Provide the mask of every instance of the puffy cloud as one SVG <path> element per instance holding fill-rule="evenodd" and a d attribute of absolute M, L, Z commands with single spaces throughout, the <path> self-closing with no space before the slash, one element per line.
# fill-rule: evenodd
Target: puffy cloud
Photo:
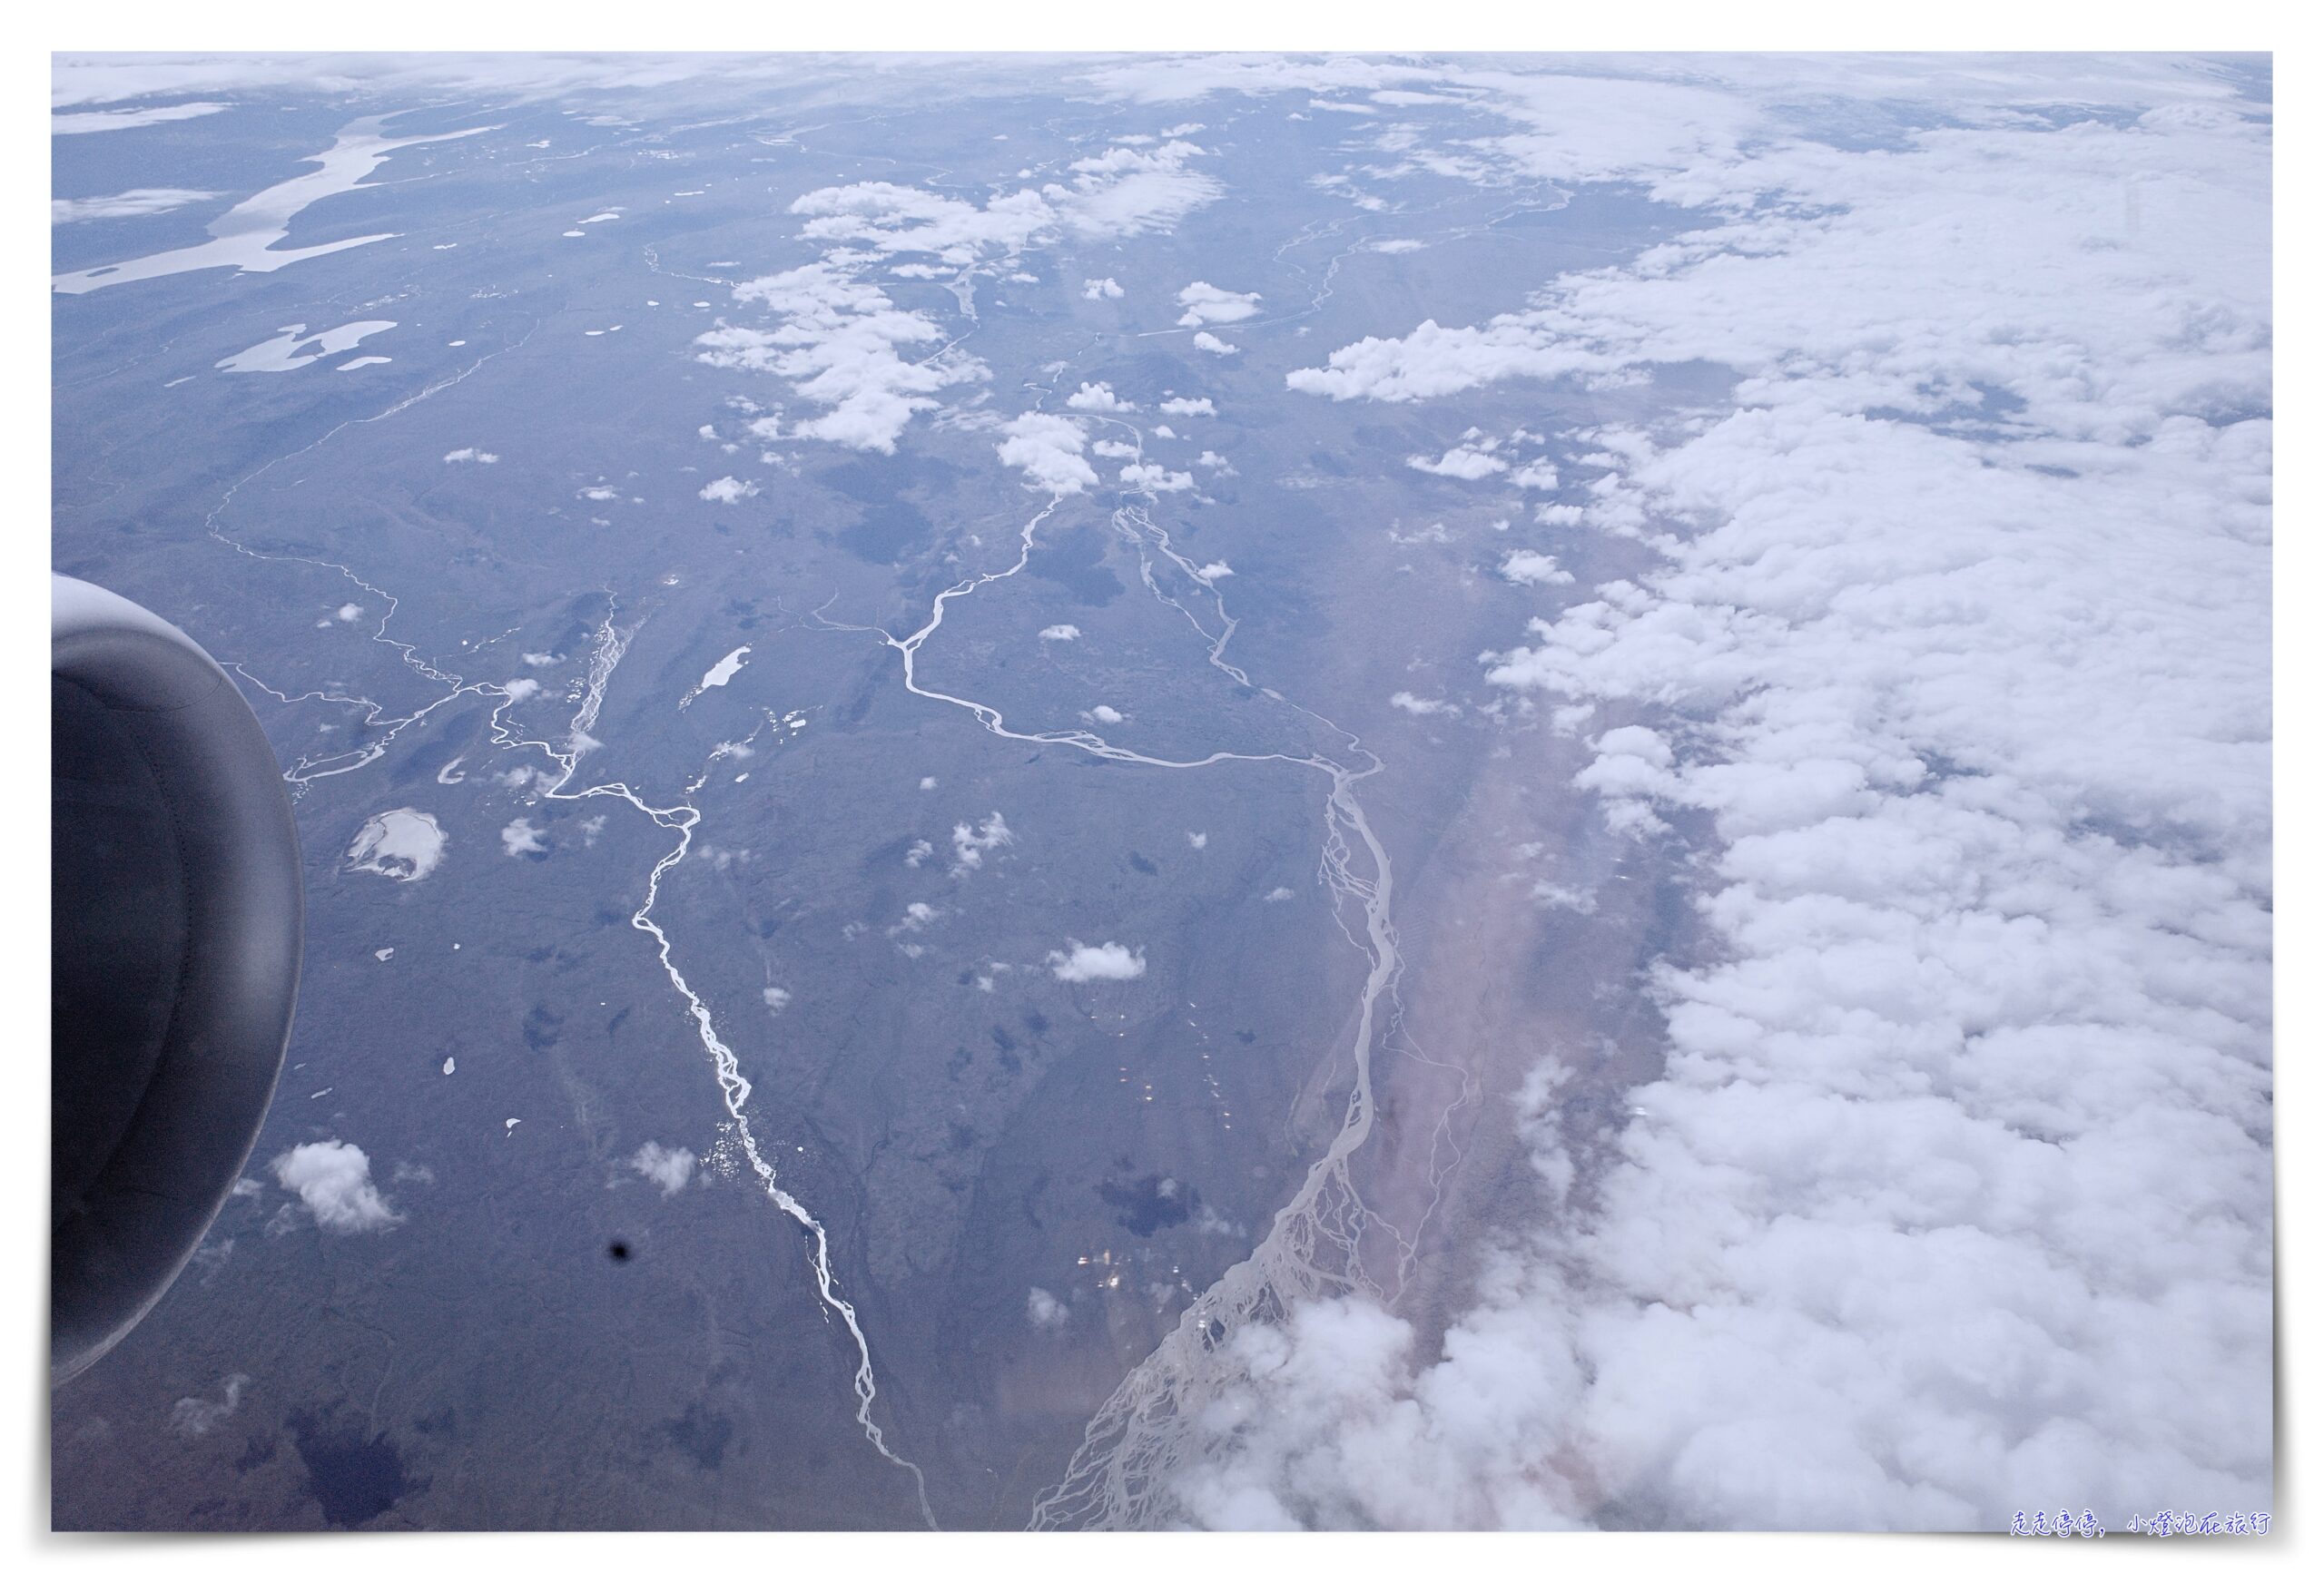
<path fill-rule="evenodd" d="M 1574 580 L 1571 575 L 1560 567 L 1554 556 L 1531 550 L 1515 550 L 1504 558 L 1499 573 L 1507 581 L 1522 585 L 1547 585 L 1571 584 Z"/>
<path fill-rule="evenodd" d="M 1066 405 L 1077 410 L 1098 412 L 1136 411 L 1135 405 L 1118 397 L 1107 382 L 1083 382 L 1074 393 L 1066 398 Z"/>
<path fill-rule="evenodd" d="M 1229 564 L 1222 560 L 1216 560 L 1206 564 L 1196 569 L 1194 575 L 1204 583 L 1214 583 L 1221 579 L 1234 575 L 1234 571 Z"/>
<path fill-rule="evenodd" d="M 1216 287 L 1198 280 L 1182 289 L 1176 299 L 1185 310 L 1177 321 L 1181 326 L 1195 327 L 1239 321 L 1256 315 L 1259 293 L 1238 293 Z"/>
<path fill-rule="evenodd" d="M 1191 338 L 1191 343 L 1196 349 L 1219 356 L 1231 356 L 1239 352 L 1239 347 L 1226 341 L 1215 334 L 1206 330 L 1198 332 Z"/>
<path fill-rule="evenodd" d="M 1457 717 L 1462 712 L 1459 706 L 1444 700 L 1423 697 L 1407 691 L 1400 691 L 1392 695 L 1390 703 L 1395 709 L 1416 715 Z"/>
<path fill-rule="evenodd" d="M 859 244 L 886 254 L 929 254 L 952 265 L 969 265 L 986 251 L 1013 256 L 1056 223 L 1057 214 L 1040 194 L 1028 190 L 997 196 L 984 205 L 884 181 L 815 190 L 794 200 L 789 212 L 809 218 L 800 233 L 810 240 Z"/>
<path fill-rule="evenodd" d="M 689 1147 L 667 1147 L 648 1140 L 630 1158 L 630 1165 L 637 1174 L 660 1187 L 665 1196 L 674 1195 L 687 1186 L 693 1176 L 698 1158 Z"/>
<path fill-rule="evenodd" d="M 1069 189 L 1051 184 L 1042 193 L 1057 205 L 1068 231 L 1086 238 L 1122 238 L 1168 228 L 1187 214 L 1217 198 L 1224 190 L 1214 178 L 1189 168 L 1189 162 L 1205 152 L 1192 143 L 1173 139 L 1151 149 L 1113 148 L 1104 154 L 1073 162 L 1074 180 Z"/>
<path fill-rule="evenodd" d="M 983 203 L 881 181 L 812 191 L 793 201 L 790 211 L 807 218 L 801 234 L 810 240 L 871 251 L 875 256 L 923 255 L 961 269 L 991 253 L 1008 259 L 1066 232 L 1087 238 L 1126 238 L 1166 227 L 1220 194 L 1217 181 L 1189 167 L 1204 151 L 1190 143 L 1174 140 L 1148 149 L 1120 147 L 1071 163 L 1071 182 L 995 194 Z M 1085 282 L 1085 296 L 1119 297 L 1122 290 L 1108 280 Z"/>
<path fill-rule="evenodd" d="M 1056 414 L 1028 412 L 1009 422 L 1003 431 L 1007 438 L 995 448 L 1003 464 L 1022 469 L 1031 486 L 1059 496 L 1078 493 L 1098 483 L 1098 476 L 1081 454 L 1089 441 L 1078 422 Z"/>
<path fill-rule="evenodd" d="M 1099 703 L 1088 712 L 1085 717 L 1097 723 L 1108 725 L 1120 723 L 1126 718 L 1119 711 L 1108 704 Z"/>
<path fill-rule="evenodd" d="M 198 1439 L 212 1432 L 235 1413 L 244 1389 L 251 1383 L 249 1376 L 236 1373 L 222 1380 L 220 1398 L 215 1401 L 199 1397 L 182 1397 L 173 1405 L 169 1421 L 170 1431 L 186 1439 Z"/>
<path fill-rule="evenodd" d="M 890 454 L 914 414 L 936 407 L 935 392 L 986 376 L 981 363 L 955 352 L 907 361 L 898 349 L 945 339 L 941 328 L 924 315 L 898 309 L 877 285 L 850 278 L 840 267 L 827 261 L 743 282 L 733 289 L 737 303 L 763 304 L 781 320 L 773 330 L 724 324 L 696 338 L 697 358 L 711 366 L 771 373 L 789 380 L 797 396 L 826 409 L 821 416 L 791 425 L 787 435 Z"/>
<path fill-rule="evenodd" d="M 481 465 L 495 465 L 500 459 L 497 455 L 471 447 L 458 448 L 447 452 L 441 459 L 448 464 L 473 462 Z"/>
<path fill-rule="evenodd" d="M 1093 947 L 1069 939 L 1068 950 L 1049 952 L 1046 959 L 1056 978 L 1065 982 L 1118 981 L 1135 979 L 1144 975 L 1147 964 L 1142 949 L 1137 950 L 1108 941 Z"/>
<path fill-rule="evenodd" d="M 1000 811 L 994 811 L 978 824 L 956 823 L 951 833 L 954 861 L 951 870 L 953 878 L 960 878 L 982 867 L 986 853 L 1014 844 L 1014 837 Z"/>
<path fill-rule="evenodd" d="M 1124 290 L 1113 278 L 1085 280 L 1081 294 L 1087 300 L 1119 299 L 1125 295 Z"/>
<path fill-rule="evenodd" d="M 1469 480 L 1481 479 L 1507 470 L 1508 463 L 1491 454 L 1490 448 L 1463 445 L 1450 448 L 1440 457 L 1433 459 L 1423 455 L 1407 457 L 1406 465 L 1413 469 L 1440 476 Z"/>
<path fill-rule="evenodd" d="M 547 849 L 541 839 L 543 831 L 527 819 L 518 818 L 504 827 L 500 833 L 505 853 L 511 858 L 545 853 Z"/>
<path fill-rule="evenodd" d="M 1158 403 L 1158 411 L 1174 416 L 1215 416 L 1217 409 L 1210 398 L 1174 398 Z"/>
<path fill-rule="evenodd" d="M 1194 480 L 1190 473 L 1171 470 L 1159 464 L 1142 463 L 1123 467 L 1119 475 L 1121 481 L 1132 490 L 1162 493 L 1187 491 L 1194 487 Z"/>
<path fill-rule="evenodd" d="M 163 188 L 137 188 L 113 195 L 74 199 L 51 199 L 52 225 L 121 217 L 131 217 L 167 212 L 192 203 L 212 200 L 220 195 L 207 191 Z"/>
<path fill-rule="evenodd" d="M 1332 352 L 1325 367 L 1294 369 L 1285 376 L 1287 388 L 1339 400 L 1361 398 L 1404 401 L 1450 395 L 1488 381 L 1515 378 L 1551 379 L 1567 375 L 1610 372 L 1620 365 L 1614 358 L 1572 343 L 1538 314 L 1509 314 L 1497 317 L 1483 327 L 1443 329 L 1432 318 L 1401 338 L 1368 338 Z"/>
<path fill-rule="evenodd" d="M 720 504 L 736 504 L 759 493 L 757 483 L 728 476 L 718 478 L 704 486 L 698 493 L 700 498 Z"/>
<path fill-rule="evenodd" d="M 1059 642 L 1078 640 L 1082 634 L 1078 627 L 1070 624 L 1057 624 L 1041 629 L 1037 635 L 1043 642 Z"/>
<path fill-rule="evenodd" d="M 762 992 L 763 1002 L 770 1011 L 778 1013 L 786 1008 L 793 999 L 792 992 L 787 989 L 773 986 L 765 986 Z"/>
<path fill-rule="evenodd" d="M 342 1234 L 384 1229 L 402 1219 L 382 1197 L 371 1179 L 368 1155 L 359 1146 L 336 1139 L 299 1145 L 274 1157 L 271 1167 L 280 1186 L 296 1195 L 320 1227 Z"/>
<path fill-rule="evenodd" d="M 1069 1311 L 1065 1303 L 1044 1288 L 1033 1287 L 1029 1290 L 1027 1304 L 1028 1321 L 1037 1329 L 1055 1329 L 1063 1326 L 1069 1317 Z"/>

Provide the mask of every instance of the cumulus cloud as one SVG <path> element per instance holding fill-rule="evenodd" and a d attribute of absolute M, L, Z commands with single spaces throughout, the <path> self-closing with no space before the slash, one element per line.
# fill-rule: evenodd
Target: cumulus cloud
<path fill-rule="evenodd" d="M 1143 977 L 1147 965 L 1142 949 L 1134 949 L 1109 941 L 1093 947 L 1069 939 L 1067 950 L 1049 952 L 1046 959 L 1056 978 L 1065 982 L 1120 981 Z"/>
<path fill-rule="evenodd" d="M 1140 463 L 1123 467 L 1119 475 L 1121 481 L 1132 490 L 1159 493 L 1178 492 L 1191 489 L 1194 486 L 1192 474 L 1172 470 L 1159 464 Z"/>
<path fill-rule="evenodd" d="M 1510 552 L 1500 567 L 1500 575 L 1510 582 L 1522 585 L 1545 585 L 1571 584 L 1574 580 L 1571 575 L 1560 567 L 1554 556 L 1527 549 Z"/>
<path fill-rule="evenodd" d="M 336 1139 L 299 1145 L 274 1157 L 271 1167 L 280 1186 L 296 1195 L 320 1227 L 340 1234 L 383 1229 L 402 1220 L 382 1197 L 371 1179 L 369 1157 L 360 1147 Z"/>
<path fill-rule="evenodd" d="M 541 684 L 536 678 L 521 677 L 509 680 L 502 684 L 502 691 L 510 702 L 520 702 L 534 695 L 541 690 Z M 342 614 L 342 619 L 351 619 Z"/>
<path fill-rule="evenodd" d="M 1221 193 L 1216 181 L 1191 166 L 1203 149 L 1179 139 L 1148 149 L 1115 149 L 1071 164 L 1071 182 L 991 195 L 984 203 L 884 181 L 814 190 L 792 201 L 802 237 L 826 247 L 821 261 L 736 286 L 736 302 L 763 304 L 780 319 L 774 329 L 722 325 L 696 339 L 704 363 L 783 376 L 797 394 L 826 411 L 787 428 L 792 439 L 820 439 L 890 455 L 914 415 L 933 409 L 943 388 L 985 379 L 984 364 L 953 348 L 911 359 L 901 349 L 947 339 L 935 320 L 900 308 L 859 270 L 909 256 L 962 272 L 986 257 L 1009 258 L 1068 231 L 1079 237 L 1130 237 L 1170 224 Z M 760 418 L 752 432 L 773 438 L 773 418 Z"/>
<path fill-rule="evenodd" d="M 1069 1317 L 1069 1311 L 1065 1303 L 1044 1288 L 1033 1287 L 1029 1290 L 1027 1306 L 1028 1321 L 1037 1329 L 1056 1329 L 1065 1324 Z"/>
<path fill-rule="evenodd" d="M 1406 713 L 1421 716 L 1458 716 L 1462 712 L 1459 706 L 1443 700 L 1423 697 L 1406 691 L 1400 691 L 1392 695 L 1390 702 L 1393 707 Z"/>
<path fill-rule="evenodd" d="M 770 1011 L 778 1013 L 786 1008 L 793 999 L 792 992 L 787 989 L 773 986 L 766 986 L 762 992 L 763 1002 Z"/>
<path fill-rule="evenodd" d="M 1014 836 L 999 811 L 993 811 L 980 823 L 957 822 L 951 833 L 954 861 L 950 871 L 954 878 L 960 878 L 982 867 L 986 854 L 1014 844 Z"/>
<path fill-rule="evenodd" d="M 822 415 L 791 425 L 788 438 L 822 440 L 890 455 L 914 414 L 935 408 L 937 391 L 986 377 L 982 364 L 955 351 L 907 360 L 900 349 L 946 339 L 940 327 L 924 315 L 899 309 L 877 285 L 850 278 L 840 267 L 827 261 L 743 282 L 733 290 L 737 303 L 762 305 L 779 319 L 774 329 L 724 324 L 696 338 L 697 358 L 711 366 L 769 373 L 785 379 L 798 397 L 824 409 Z"/>
<path fill-rule="evenodd" d="M 1087 714 L 1087 718 L 1098 723 L 1109 725 L 1119 723 L 1126 718 L 1119 711 L 1108 705 L 1101 703 L 1094 706 Z"/>
<path fill-rule="evenodd" d="M 995 448 L 1002 463 L 1023 470 L 1029 485 L 1059 496 L 1078 493 L 1098 483 L 1098 476 L 1081 454 L 1089 441 L 1079 423 L 1056 414 L 1028 412 L 1010 421 L 1004 428 L 1005 439 Z"/>
<path fill-rule="evenodd" d="M 720 504 L 736 504 L 759 493 L 757 483 L 728 476 L 720 477 L 704 486 L 698 493 L 700 498 Z"/>
<path fill-rule="evenodd" d="M 665 1196 L 674 1195 L 687 1186 L 693 1176 L 697 1162 L 696 1155 L 687 1147 L 667 1147 L 648 1140 L 643 1144 L 629 1159 L 632 1169 L 659 1187 Z"/>
<path fill-rule="evenodd" d="M 1194 575 L 1206 585 L 1234 575 L 1234 570 L 1229 564 L 1222 560 L 1216 560 L 1206 564 L 1196 569 Z"/>
<path fill-rule="evenodd" d="M 476 463 L 481 465 L 495 465 L 500 459 L 497 455 L 471 447 L 454 449 L 446 453 L 442 459 L 446 464 L 465 463 Z"/>
<path fill-rule="evenodd" d="M 1042 628 L 1038 634 L 1039 639 L 1045 642 L 1062 642 L 1078 640 L 1082 634 L 1078 627 L 1071 624 L 1058 624 Z"/>
<path fill-rule="evenodd" d="M 1215 416 L 1217 410 L 1210 398 L 1173 398 L 1158 403 L 1158 410 L 1166 414 L 1176 416 Z"/>
<path fill-rule="evenodd" d="M 1066 405 L 1077 410 L 1098 412 L 1136 411 L 1135 405 L 1118 397 L 1107 382 L 1083 382 L 1075 392 L 1066 398 Z"/>
<path fill-rule="evenodd" d="M 1095 300 L 1104 299 L 1118 299 L 1124 296 L 1124 290 L 1113 278 L 1085 280 L 1081 294 L 1086 299 Z"/>
<path fill-rule="evenodd" d="M 237 1411 L 242 1392 L 251 1382 L 248 1375 L 231 1374 L 222 1381 L 220 1397 L 215 1401 L 196 1396 L 181 1398 L 173 1405 L 169 1421 L 170 1431 L 186 1439 L 199 1439 L 216 1430 Z"/>
<path fill-rule="evenodd" d="M 1053 184 L 1044 187 L 1043 195 L 1057 204 L 1068 231 L 1085 238 L 1122 238 L 1163 230 L 1219 196 L 1224 188 L 1212 177 L 1191 168 L 1191 162 L 1206 152 L 1183 139 L 1170 139 L 1150 149 L 1114 148 L 1104 154 L 1072 162 L 1073 181 L 1069 188 Z"/>
<path fill-rule="evenodd" d="M 1225 290 L 1198 280 L 1181 290 L 1176 300 L 1185 310 L 1177 321 L 1181 326 L 1195 327 L 1234 322 L 1255 317 L 1260 298 L 1257 292 L 1242 293 Z"/>
<path fill-rule="evenodd" d="M 1191 338 L 1191 344 L 1196 349 L 1218 356 L 1231 356 L 1239 352 L 1239 347 L 1226 341 L 1215 334 L 1206 330 L 1198 332 Z"/>
<path fill-rule="evenodd" d="M 1466 445 L 1453 447 L 1436 458 L 1417 455 L 1406 457 L 1406 465 L 1413 469 L 1439 476 L 1474 481 L 1506 471 L 1509 464 L 1492 454 L 1489 444 L 1482 447 Z"/>
<path fill-rule="evenodd" d="M 528 820 L 521 817 L 505 826 L 500 833 L 505 853 L 511 858 L 545 853 L 547 849 L 541 839 L 543 831 Z"/>
<path fill-rule="evenodd" d="M 109 196 L 51 200 L 52 226 L 88 221 L 162 213 L 220 196 L 208 191 L 166 188 L 136 188 Z"/>

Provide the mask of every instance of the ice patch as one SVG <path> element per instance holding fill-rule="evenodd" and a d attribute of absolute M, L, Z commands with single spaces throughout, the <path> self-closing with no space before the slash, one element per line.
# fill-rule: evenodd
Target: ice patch
<path fill-rule="evenodd" d="M 231 372 L 290 372 L 330 356 L 350 349 L 369 337 L 396 328 L 398 320 L 358 320 L 310 336 L 303 322 L 284 327 L 277 336 L 216 362 L 213 367 Z"/>
<path fill-rule="evenodd" d="M 350 870 L 376 872 L 404 882 L 425 879 L 440 862 L 448 838 L 432 815 L 406 807 L 384 811 L 367 820 L 348 851 L 346 867 Z"/>

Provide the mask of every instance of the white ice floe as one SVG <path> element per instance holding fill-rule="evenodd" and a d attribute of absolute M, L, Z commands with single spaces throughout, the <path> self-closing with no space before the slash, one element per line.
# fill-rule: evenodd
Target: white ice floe
<path fill-rule="evenodd" d="M 375 872 L 407 883 L 426 878 L 440 862 L 448 838 L 432 815 L 409 808 L 399 808 L 376 814 L 364 823 L 348 851 L 346 866 L 351 870 Z"/>

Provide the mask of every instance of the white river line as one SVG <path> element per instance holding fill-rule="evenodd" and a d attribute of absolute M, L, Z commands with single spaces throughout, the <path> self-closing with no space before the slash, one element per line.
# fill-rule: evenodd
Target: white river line
<path fill-rule="evenodd" d="M 1349 935 L 1371 962 L 1355 1009 L 1352 1084 L 1339 1129 L 1257 1246 L 1191 1304 L 1167 1336 L 1120 1384 L 1093 1419 L 1059 1482 L 1036 1503 L 1027 1525 L 1033 1529 L 1146 1527 L 1170 1520 L 1172 1475 L 1202 1454 L 1204 1408 L 1240 1376 L 1226 1353 L 1234 1334 L 1246 1323 L 1276 1322 L 1299 1303 L 1354 1290 L 1386 1303 L 1390 1290 L 1365 1271 L 1364 1244 L 1368 1234 L 1385 1235 L 1397 1250 L 1398 1282 L 1410 1265 L 1419 1228 L 1409 1236 L 1367 1207 L 1352 1177 L 1350 1161 L 1370 1136 L 1374 1119 L 1372 1069 L 1383 997 L 1392 1000 L 1403 964 L 1392 916 L 1393 865 L 1356 796 L 1356 785 L 1384 766 L 1354 735 L 1267 688 L 1265 693 L 1345 738 L 1370 763 L 1355 771 L 1322 753 L 1220 752 L 1190 761 L 1157 758 L 1119 747 L 1087 729 L 1017 732 L 996 706 L 924 686 L 916 672 L 919 651 L 941 626 L 947 604 L 1025 569 L 1039 527 L 1062 499 L 1056 497 L 1023 526 L 1018 558 L 1007 570 L 968 577 L 935 595 L 927 623 L 906 636 L 815 619 L 838 630 L 873 631 L 901 656 L 908 692 L 969 711 L 988 732 L 1010 741 L 1071 747 L 1104 759 L 1167 770 L 1193 770 L 1224 762 L 1285 762 L 1318 771 L 1330 778 L 1321 875 L 1336 901 L 1355 900 L 1363 916 L 1363 939 Z M 1222 657 L 1236 624 L 1216 588 L 1204 581 L 1141 506 L 1117 512 L 1116 528 L 1139 542 L 1143 581 L 1159 600 L 1179 610 L 1209 644 L 1208 663 L 1246 687 L 1248 675 Z M 1211 596 L 1221 623 L 1216 633 L 1156 584 L 1145 547 L 1150 545 Z"/>
<path fill-rule="evenodd" d="M 535 747 L 559 767 L 556 780 L 539 792 L 545 800 L 576 801 L 601 795 L 624 801 L 679 839 L 650 872 L 645 900 L 630 919 L 633 927 L 652 936 L 666 978 L 687 1005 L 743 1151 L 767 1197 L 812 1239 L 810 1262 L 822 1303 L 842 1322 L 858 1358 L 851 1381 L 857 1402 L 855 1418 L 867 1440 L 881 1458 L 912 1475 L 919 1512 L 931 1529 L 937 1528 L 921 1469 L 890 1448 L 872 1412 L 878 1389 L 869 1343 L 854 1308 L 837 1290 L 826 1228 L 798 1198 L 781 1185 L 751 1126 L 746 1108 L 751 1088 L 733 1050 L 718 1035 L 708 1007 L 677 968 L 670 938 L 652 917 L 663 878 L 686 857 L 702 813 L 689 800 L 734 744 L 721 744 L 684 789 L 684 798 L 667 807 L 655 807 L 618 781 L 567 791 L 584 752 L 580 742 L 596 721 L 606 684 L 635 630 L 618 632 L 610 608 L 596 636 L 584 697 L 571 718 L 566 747 L 514 735 L 501 717 L 513 700 L 500 684 L 470 682 L 429 664 L 412 645 L 387 636 L 399 600 L 340 564 L 253 550 L 219 530 L 215 521 L 232 494 L 231 490 L 208 517 L 208 531 L 219 541 L 251 558 L 290 560 L 334 569 L 388 605 L 371 639 L 396 650 L 403 664 L 448 690 L 421 709 L 389 721 L 387 733 L 368 746 L 317 760 L 304 756 L 284 773 L 298 796 L 312 780 L 350 772 L 376 761 L 402 730 L 467 693 L 497 696 L 489 724 L 495 746 L 514 751 Z M 323 691 L 288 695 L 253 676 L 237 662 L 230 667 L 272 698 L 287 703 L 315 700 L 361 707 L 366 724 L 379 723 L 386 710 L 369 697 Z M 378 416 L 385 417 L 420 398 L 415 397 Z"/>

